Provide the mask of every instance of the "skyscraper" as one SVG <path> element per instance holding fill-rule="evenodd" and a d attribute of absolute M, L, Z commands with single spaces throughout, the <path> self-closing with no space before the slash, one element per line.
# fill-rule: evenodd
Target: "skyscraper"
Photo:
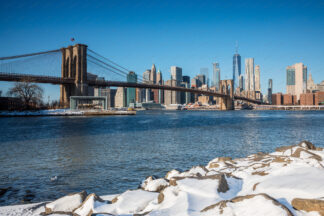
<path fill-rule="evenodd" d="M 151 93 L 150 89 L 146 89 L 143 91 L 142 100 L 143 101 L 147 102 L 151 100 L 151 96 L 150 91 Z M 147 69 L 143 74 L 143 82 L 146 83 L 150 83 L 151 70 L 149 69 Z"/>
<path fill-rule="evenodd" d="M 156 68 L 154 64 L 153 63 L 150 74 L 150 79 L 151 83 L 156 84 Z"/>
<path fill-rule="evenodd" d="M 260 82 L 260 67 L 261 66 L 257 65 L 255 67 L 255 91 L 259 91 L 259 92 L 261 91 Z"/>
<path fill-rule="evenodd" d="M 238 87 L 239 85 L 239 78 L 241 74 L 241 56 L 237 53 L 237 49 L 236 52 L 233 57 L 233 76 L 234 88 Z"/>
<path fill-rule="evenodd" d="M 129 107 L 130 103 L 135 103 L 136 99 L 136 89 L 134 88 L 127 88 L 127 101 L 126 106 Z M 136 83 L 137 81 L 137 75 L 134 73 L 136 72 L 130 71 L 128 75 L 127 76 L 127 82 Z"/>
<path fill-rule="evenodd" d="M 200 74 L 205 76 L 205 80 L 204 84 L 208 84 L 206 85 L 209 86 L 209 72 L 208 68 L 201 68 L 200 70 Z"/>
<path fill-rule="evenodd" d="M 271 104 L 272 104 L 272 90 L 273 86 L 272 79 L 269 79 L 268 84 L 268 103 Z"/>
<path fill-rule="evenodd" d="M 182 77 L 182 68 L 175 66 L 171 66 L 171 82 L 172 86 L 179 86 L 181 85 Z M 172 96 L 172 104 L 179 104 L 181 103 L 180 98 L 181 100 L 180 92 L 177 91 L 173 91 L 171 92 Z"/>
<path fill-rule="evenodd" d="M 151 70 L 147 69 L 143 74 L 143 82 L 144 82 L 148 83 L 150 80 Z"/>
<path fill-rule="evenodd" d="M 301 63 L 297 63 L 295 64 L 286 68 L 287 80 L 286 91 L 287 89 L 287 94 L 296 95 L 298 101 L 300 98 L 300 94 L 302 93 L 306 93 L 307 87 L 307 67 Z"/>
<path fill-rule="evenodd" d="M 254 68 L 254 58 L 246 58 L 245 61 L 245 90 L 248 91 L 254 91 L 255 89 Z"/>
<path fill-rule="evenodd" d="M 213 64 L 213 77 L 212 86 L 216 87 L 216 90 L 219 91 L 220 75 L 220 71 L 219 64 L 220 63 L 216 62 L 214 63 Z"/>
<path fill-rule="evenodd" d="M 162 74 L 163 73 L 159 70 L 158 69 L 156 80 L 156 84 L 160 84 L 161 85 L 163 81 Z"/>
<path fill-rule="evenodd" d="M 176 80 L 177 82 L 177 86 L 179 86 L 182 80 L 182 68 L 175 66 L 171 66 L 171 78 L 172 80 Z"/>
<path fill-rule="evenodd" d="M 244 78 L 242 74 L 239 76 L 239 86 L 241 92 L 244 88 Z"/>

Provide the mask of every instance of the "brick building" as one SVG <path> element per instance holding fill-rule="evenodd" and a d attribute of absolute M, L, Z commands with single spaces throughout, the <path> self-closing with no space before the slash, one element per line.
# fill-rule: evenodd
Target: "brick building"
<path fill-rule="evenodd" d="M 277 94 L 272 94 L 272 105 L 282 105 L 282 93 L 275 93 Z"/>

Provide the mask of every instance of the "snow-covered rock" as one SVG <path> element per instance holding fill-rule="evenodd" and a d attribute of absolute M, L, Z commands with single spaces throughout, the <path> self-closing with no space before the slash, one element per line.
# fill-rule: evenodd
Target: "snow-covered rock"
<path fill-rule="evenodd" d="M 241 215 L 253 215 L 272 216 L 276 216 L 280 215 L 285 216 L 293 216 L 293 215 L 288 208 L 281 204 L 277 201 L 269 196 L 265 194 L 256 194 L 254 195 L 249 195 L 236 197 L 230 200 L 224 200 L 217 203 L 209 206 L 205 208 L 201 211 L 202 215 L 226 215 L 230 216 Z"/>
<path fill-rule="evenodd" d="M 56 213 L 63 214 L 71 213 L 80 206 L 85 199 L 87 195 L 88 194 L 84 191 L 83 191 L 79 193 L 75 193 L 67 195 L 52 202 L 46 204 L 45 207 L 45 213 L 48 214 Z"/>
<path fill-rule="evenodd" d="M 168 181 L 162 178 L 158 178 L 158 179 L 153 176 L 149 176 L 141 183 L 140 188 L 147 191 L 155 192 L 159 192 L 169 185 Z"/>
<path fill-rule="evenodd" d="M 106 202 L 100 198 L 100 197 L 93 193 L 94 194 L 90 194 L 84 201 L 81 206 L 74 210 L 73 213 L 74 215 L 79 216 L 85 216 L 92 215 L 92 213 L 97 213 L 95 209 L 103 205 L 107 204 L 107 202 Z"/>

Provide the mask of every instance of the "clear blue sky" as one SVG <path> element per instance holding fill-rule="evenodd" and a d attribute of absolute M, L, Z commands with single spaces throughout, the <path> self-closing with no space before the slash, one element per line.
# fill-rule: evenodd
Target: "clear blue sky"
<path fill-rule="evenodd" d="M 18 54 L 59 48 L 71 44 L 70 38 L 74 37 L 77 43 L 84 43 L 97 52 L 112 59 L 120 64 L 141 74 L 154 63 L 162 70 L 164 78 L 170 78 L 170 66 L 175 65 L 182 67 L 184 75 L 196 76 L 202 67 L 208 67 L 211 77 L 212 67 L 212 62 L 219 61 L 221 69 L 221 79 L 232 78 L 232 59 L 235 49 L 235 41 L 239 41 L 239 53 L 242 57 L 242 70 L 244 74 L 244 59 L 248 57 L 255 57 L 255 63 L 261 66 L 261 86 L 264 93 L 267 87 L 267 80 L 272 77 L 275 91 L 285 92 L 286 75 L 285 70 L 286 66 L 299 62 L 303 62 L 311 72 L 316 83 L 324 80 L 324 43 L 324 1 L 299 0 L 273 1 L 182 1 L 170 0 L 125 1 L 121 0 L 111 1 L 58 1 L 13 1 L 2 1 L 0 9 L 0 56 L 8 56 Z"/>

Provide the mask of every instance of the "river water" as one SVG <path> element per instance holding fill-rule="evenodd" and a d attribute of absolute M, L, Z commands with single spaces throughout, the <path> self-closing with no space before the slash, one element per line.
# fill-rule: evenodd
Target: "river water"
<path fill-rule="evenodd" d="M 120 193 L 128 189 L 133 189 L 137 188 L 141 180 L 150 175 L 164 176 L 167 171 L 176 168 L 184 170 L 196 165 L 205 165 L 214 158 L 219 156 L 242 157 L 258 152 L 272 152 L 279 146 L 296 144 L 303 140 L 308 140 L 319 146 L 324 147 L 324 111 L 318 111 L 203 111 L 143 111 L 134 116 L 65 117 L 32 117 L 0 118 L 0 188 L 9 188 L 5 194 L 0 196 L 0 205 L 16 204 L 28 200 L 35 202 L 55 199 L 68 193 L 84 190 L 102 195 Z"/>

